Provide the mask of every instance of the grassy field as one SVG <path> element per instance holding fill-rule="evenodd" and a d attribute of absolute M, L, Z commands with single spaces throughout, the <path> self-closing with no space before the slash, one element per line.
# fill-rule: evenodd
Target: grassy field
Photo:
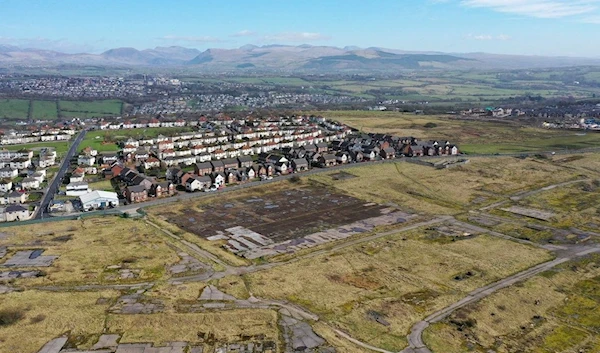
<path fill-rule="evenodd" d="M 39 100 L 15 99 L 0 99 L 0 118 L 14 119 L 19 120 L 27 120 L 30 115 L 32 119 L 56 119 L 59 115 L 66 118 L 75 117 L 81 117 L 85 118 L 107 116 L 120 116 L 123 102 L 119 100 L 85 101 L 76 101 L 60 100 L 57 105 L 57 101 Z M 31 105 L 31 116 L 29 111 L 30 103 Z"/>
<path fill-rule="evenodd" d="M 485 121 L 469 121 L 456 119 L 451 116 L 427 116 L 395 112 L 343 111 L 324 111 L 322 112 L 313 112 L 345 123 L 362 131 L 368 132 L 392 134 L 399 136 L 413 136 L 423 140 L 449 141 L 458 145 L 461 152 L 471 154 L 516 153 L 529 151 L 570 150 L 594 147 L 600 147 L 600 134 L 596 133 L 582 134 L 568 131 L 550 130 L 520 125 L 508 122 L 504 123 Z M 427 123 L 435 124 L 434 128 L 424 128 Z"/>
<path fill-rule="evenodd" d="M 95 190 L 114 191 L 114 189 L 112 185 L 110 180 L 101 180 L 103 181 L 93 182 L 88 184 L 89 188 L 93 190 Z"/>
<path fill-rule="evenodd" d="M 342 180 L 335 180 L 328 174 L 310 176 L 309 180 L 330 186 L 356 197 L 383 204 L 394 203 L 405 209 L 421 213 L 434 215 L 441 214 L 456 214 L 504 199 L 506 195 L 533 188 L 573 179 L 576 175 L 573 170 L 548 160 L 522 159 L 510 157 L 500 158 L 478 158 L 463 166 L 440 170 L 425 166 L 407 163 L 367 165 L 352 169 L 347 172 L 358 177 Z M 590 158 L 595 158 L 593 154 L 589 154 Z"/>
<path fill-rule="evenodd" d="M 27 119 L 28 115 L 29 107 L 29 101 L 20 99 L 0 99 L 0 118 L 11 119 Z"/>
<path fill-rule="evenodd" d="M 44 291 L 28 290 L 23 292 L 14 292 L 0 296 L 0 313 L 7 312 L 20 313 L 21 318 L 11 324 L 0 325 L 0 351 L 15 353 L 34 353 L 50 340 L 68 332 L 73 336 L 80 336 L 79 345 L 89 348 L 104 330 L 106 312 L 110 304 L 110 300 L 104 304 L 98 304 L 98 299 L 103 298 L 114 299 L 119 292 L 102 290 L 91 292 L 65 292 L 61 293 Z"/>
<path fill-rule="evenodd" d="M 136 139 L 157 137 L 159 135 L 171 136 L 183 132 L 193 131 L 188 127 L 177 127 L 175 128 L 153 128 L 137 129 L 115 130 L 101 130 L 91 131 L 86 134 L 85 139 L 81 142 L 80 146 L 82 149 L 89 146 L 97 150 L 106 152 L 117 151 L 120 149 L 116 142 L 126 140 L 131 137 Z"/>
<path fill-rule="evenodd" d="M 391 236 L 357 246 L 245 276 L 250 292 L 260 297 L 288 300 L 299 304 L 322 316 L 326 321 L 347 331 L 355 338 L 388 350 L 401 350 L 406 344 L 405 337 L 411 325 L 431 312 L 441 308 L 464 296 L 466 292 L 550 258 L 545 251 L 486 236 L 481 236 L 456 242 L 431 240 L 424 229 Z M 391 324 L 387 327 L 367 318 L 370 312 L 377 312 Z M 455 277 L 468 272 L 474 273 L 471 278 L 456 281 Z M 504 251 L 508 246 L 512 251 Z"/>
<path fill-rule="evenodd" d="M 147 315 L 110 315 L 107 320 L 106 327 L 109 332 L 125 332 L 120 343 L 152 342 L 157 345 L 176 340 L 190 342 L 198 342 L 198 332 L 214 334 L 215 340 L 225 342 L 235 342 L 240 340 L 240 336 L 255 336 L 264 335 L 266 339 L 277 342 L 279 338 L 279 331 L 277 327 L 277 312 L 270 310 L 230 310 L 211 313 L 163 313 Z"/>
<path fill-rule="evenodd" d="M 58 116 L 58 112 L 57 105 L 55 101 L 43 101 L 34 100 L 32 103 L 32 111 L 31 115 L 36 119 L 56 119 Z"/>
<path fill-rule="evenodd" d="M 110 269 L 109 266 L 119 266 L 123 268 L 139 271 L 139 276 L 132 281 L 143 281 L 161 279 L 166 273 L 165 267 L 179 261 L 176 251 L 170 247 L 158 230 L 141 221 L 129 220 L 113 217 L 105 217 L 43 224 L 24 227 L 14 227 L 4 228 L 4 232 L 11 235 L 0 240 L 0 245 L 7 245 L 10 252 L 25 249 L 45 249 L 45 255 L 60 255 L 50 267 L 44 269 L 45 276 L 32 279 L 17 279 L 16 283 L 23 286 L 79 284 L 84 283 L 115 283 L 131 281 L 120 278 L 118 269 Z"/>
<path fill-rule="evenodd" d="M 82 101 L 68 101 L 60 100 L 59 104 L 61 115 L 65 117 L 85 117 L 83 118 L 99 116 L 97 117 L 106 116 L 117 116 L 121 114 L 122 105 L 123 105 L 122 101 L 116 100 L 90 101 L 92 102 Z"/>
<path fill-rule="evenodd" d="M 55 149 L 58 155 L 63 154 L 67 152 L 69 147 L 69 142 L 63 141 L 58 142 L 43 142 L 27 144 L 9 145 L 1 146 L 2 149 L 8 149 L 6 150 L 16 151 L 22 149 L 30 149 L 36 151 L 46 147 L 56 148 Z"/>
<path fill-rule="evenodd" d="M 454 353 L 469 351 L 485 351 L 492 349 L 498 352 L 521 351 L 547 353 L 562 352 L 600 352 L 600 312 L 597 305 L 600 299 L 600 256 L 591 256 L 584 259 L 564 264 L 554 270 L 539 275 L 521 284 L 504 289 L 477 303 L 464 308 L 456 312 L 444 322 L 433 325 L 425 331 L 424 340 L 435 353 Z M 461 331 L 457 329 L 462 325 Z"/>

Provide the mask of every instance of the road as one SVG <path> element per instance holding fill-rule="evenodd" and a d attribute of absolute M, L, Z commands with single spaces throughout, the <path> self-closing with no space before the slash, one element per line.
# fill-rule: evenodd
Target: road
<path fill-rule="evenodd" d="M 73 141 L 65 156 L 64 156 L 58 171 L 49 185 L 40 202 L 40 205 L 37 209 L 32 219 L 42 219 L 47 212 L 50 203 L 54 197 L 64 177 L 66 172 L 70 165 L 70 161 L 77 151 L 80 144 L 86 134 L 86 130 L 81 130 Z"/>

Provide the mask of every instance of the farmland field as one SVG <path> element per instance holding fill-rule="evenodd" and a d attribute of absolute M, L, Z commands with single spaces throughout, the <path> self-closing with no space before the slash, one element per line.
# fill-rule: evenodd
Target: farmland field
<path fill-rule="evenodd" d="M 32 103 L 32 111 L 31 115 L 36 119 L 56 119 L 58 115 L 57 110 L 57 105 L 55 101 L 49 101 L 34 100 Z"/>
<path fill-rule="evenodd" d="M 87 101 L 76 101 L 60 100 L 57 107 L 57 102 L 53 100 L 38 100 L 16 99 L 0 99 L 0 118 L 4 118 L 18 120 L 27 120 L 30 114 L 32 119 L 56 119 L 59 115 L 63 117 L 85 117 L 120 116 L 123 102 L 119 100 Z M 31 113 L 29 109 L 31 103 Z"/>
<path fill-rule="evenodd" d="M 29 101 L 20 99 L 0 99 L 0 118 L 11 119 L 27 119 L 28 115 L 29 107 Z"/>
<path fill-rule="evenodd" d="M 61 115 L 65 117 L 82 117 L 105 116 L 120 116 L 123 103 L 119 100 L 115 100 L 93 101 L 89 102 L 85 101 L 69 101 L 61 100 L 59 103 Z"/>

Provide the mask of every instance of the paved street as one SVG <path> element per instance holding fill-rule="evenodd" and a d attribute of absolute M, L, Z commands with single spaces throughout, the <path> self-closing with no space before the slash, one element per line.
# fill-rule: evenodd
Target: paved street
<path fill-rule="evenodd" d="M 82 130 L 72 142 L 70 147 L 65 156 L 64 156 L 58 171 L 46 191 L 34 216 L 32 219 L 43 219 L 47 214 L 47 210 L 50 203 L 54 197 L 64 177 L 66 172 L 70 165 L 70 160 L 76 153 L 81 142 L 85 136 L 87 130 Z"/>

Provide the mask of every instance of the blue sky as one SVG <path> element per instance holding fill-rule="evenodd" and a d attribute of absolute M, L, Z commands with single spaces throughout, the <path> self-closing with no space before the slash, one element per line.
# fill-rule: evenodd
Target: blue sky
<path fill-rule="evenodd" d="M 171 1 L 145 0 L 48 0 L 42 1 L 0 0 L 0 44 L 4 44 L 72 52 L 97 52 L 116 47 L 134 47 L 139 49 L 176 45 L 201 49 L 212 48 L 233 48 L 248 44 L 301 44 L 368 47 L 373 46 L 415 51 L 480 52 L 511 54 L 578 56 L 600 57 L 600 46 L 596 45 L 600 31 L 600 0 L 310 0 L 175 0 Z"/>

